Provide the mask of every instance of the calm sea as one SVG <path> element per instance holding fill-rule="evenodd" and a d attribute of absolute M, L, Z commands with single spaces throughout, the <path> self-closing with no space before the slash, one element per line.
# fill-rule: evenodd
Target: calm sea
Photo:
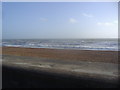
<path fill-rule="evenodd" d="M 114 51 L 118 51 L 118 39 L 4 39 L 2 42 L 2 46 L 6 46 L 19 47 L 37 48 L 47 48 L 62 49 L 68 49 L 83 50 L 105 50 Z"/>

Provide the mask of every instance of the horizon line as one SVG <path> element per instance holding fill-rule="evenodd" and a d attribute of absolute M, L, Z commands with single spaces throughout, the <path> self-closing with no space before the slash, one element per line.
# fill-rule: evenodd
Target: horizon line
<path fill-rule="evenodd" d="M 120 38 L 1 38 L 4 39 L 120 39 Z"/>

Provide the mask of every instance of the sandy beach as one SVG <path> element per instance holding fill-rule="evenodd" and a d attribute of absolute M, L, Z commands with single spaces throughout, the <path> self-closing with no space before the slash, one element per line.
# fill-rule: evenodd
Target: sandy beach
<path fill-rule="evenodd" d="M 71 50 L 55 49 L 35 48 L 29 48 L 11 47 L 3 47 L 2 50 L 2 55 L 3 63 L 2 61 L 3 69 L 3 83 L 4 87 L 31 87 L 80 87 L 117 87 L 117 83 L 119 75 L 118 74 L 118 52 L 114 51 L 100 51 L 80 50 Z M 24 82 L 27 82 L 22 85 L 20 85 Z M 56 86 L 55 84 L 54 82 L 56 82 Z M 13 79 L 16 78 L 18 79 Z M 32 82 L 30 81 L 33 80 Z M 52 80 L 52 85 L 51 83 Z M 101 83 L 103 84 L 98 84 Z"/>
<path fill-rule="evenodd" d="M 23 56 L 29 56 L 31 57 L 46 58 L 60 60 L 60 59 L 65 60 L 83 61 L 96 62 L 112 63 L 118 63 L 118 52 L 116 51 L 100 51 L 84 50 L 70 50 L 58 49 L 54 49 L 38 48 L 29 48 L 13 47 L 2 47 L 2 54 L 5 55 Z"/>

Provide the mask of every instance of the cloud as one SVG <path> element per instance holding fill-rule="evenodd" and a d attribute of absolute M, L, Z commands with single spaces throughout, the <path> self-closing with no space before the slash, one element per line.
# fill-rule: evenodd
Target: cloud
<path fill-rule="evenodd" d="M 118 24 L 118 20 L 115 20 L 114 23 Z"/>
<path fill-rule="evenodd" d="M 82 15 L 89 18 L 92 18 L 94 16 L 92 14 L 84 13 Z"/>
<path fill-rule="evenodd" d="M 102 23 L 106 26 L 113 26 L 114 24 L 110 22 L 109 22 Z"/>
<path fill-rule="evenodd" d="M 100 26 L 113 26 L 117 24 L 119 22 L 116 20 L 112 22 L 98 22 L 97 25 Z"/>
<path fill-rule="evenodd" d="M 103 23 L 99 22 L 96 24 L 100 26 L 101 25 L 103 25 Z"/>
<path fill-rule="evenodd" d="M 69 20 L 70 23 L 77 23 L 79 21 L 75 20 L 77 19 L 71 18 Z"/>
<path fill-rule="evenodd" d="M 39 20 L 45 22 L 49 20 L 46 18 L 39 18 L 41 19 Z"/>

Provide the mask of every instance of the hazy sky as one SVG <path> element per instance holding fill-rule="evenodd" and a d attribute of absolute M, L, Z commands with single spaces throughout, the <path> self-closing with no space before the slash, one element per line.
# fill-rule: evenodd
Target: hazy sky
<path fill-rule="evenodd" d="M 2 5 L 3 10 L 2 11 L 3 19 L 2 17 L 3 31 L 3 38 L 9 39 L 28 38 L 117 38 L 118 36 L 118 3 L 116 2 L 68 2 L 42 2 L 35 2 L 37 3 L 31 2 L 7 2 L 3 2 Z"/>
<path fill-rule="evenodd" d="M 0 41 L 1 43 L 2 35 L 2 3 L 0 1 Z"/>

